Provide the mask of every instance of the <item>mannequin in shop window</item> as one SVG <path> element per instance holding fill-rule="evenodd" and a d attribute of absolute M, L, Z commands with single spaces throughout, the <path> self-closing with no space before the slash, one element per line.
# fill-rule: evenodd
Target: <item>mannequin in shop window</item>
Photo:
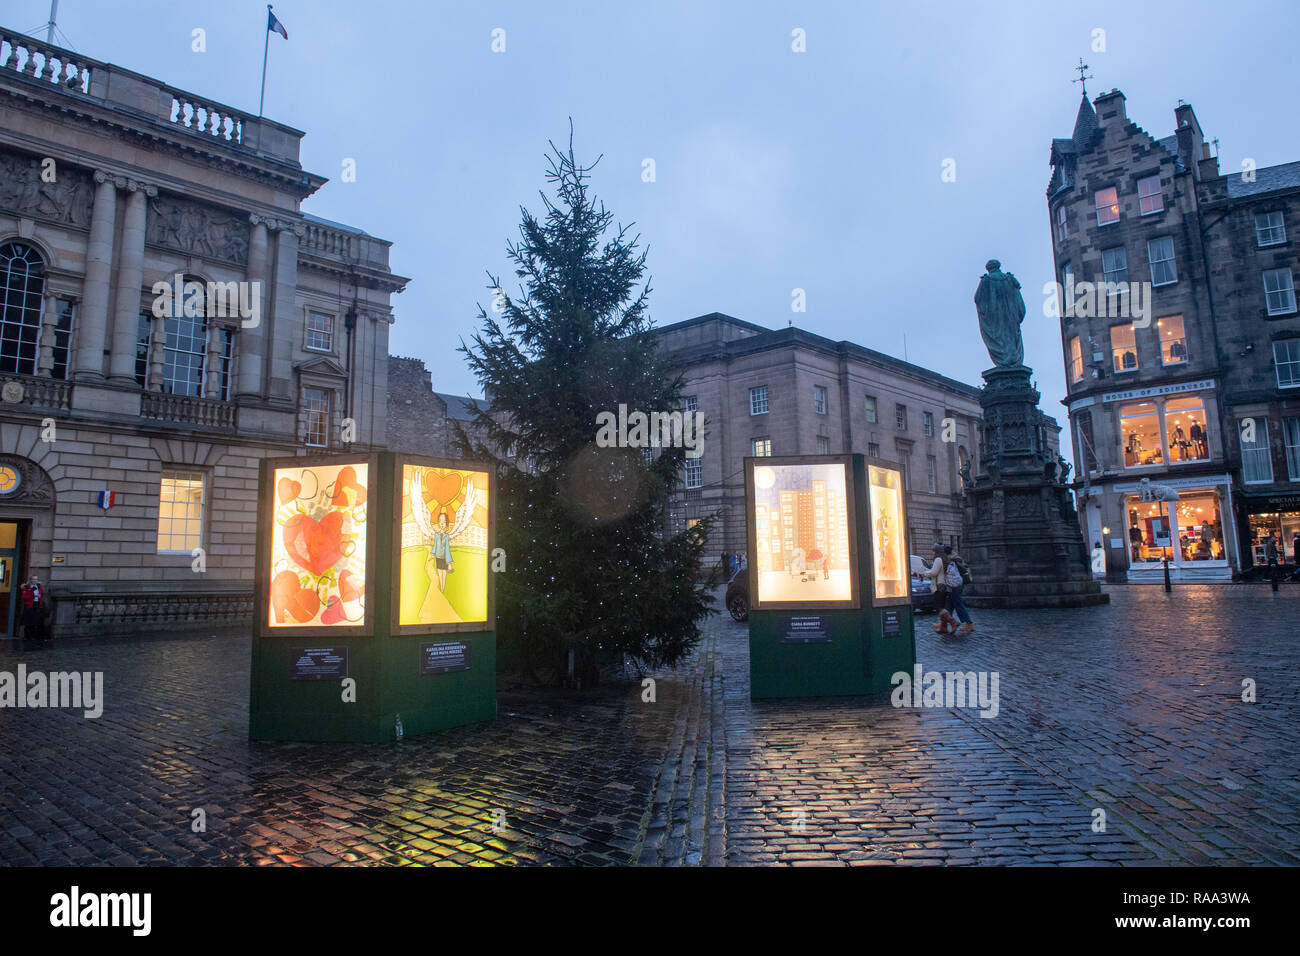
<path fill-rule="evenodd" d="M 1178 459 L 1184 461 L 1188 459 L 1188 454 L 1189 442 L 1180 424 L 1176 426 L 1172 438 L 1171 445 L 1177 448 Z"/>
<path fill-rule="evenodd" d="M 1131 431 L 1128 437 L 1126 449 L 1131 458 L 1130 464 L 1141 464 L 1142 442 L 1136 431 Z"/>
<path fill-rule="evenodd" d="M 1138 561 L 1141 557 L 1141 551 L 1144 541 L 1143 532 L 1139 524 L 1135 512 L 1131 517 L 1131 525 L 1129 531 L 1130 541 L 1133 561 Z"/>
<path fill-rule="evenodd" d="M 1201 425 L 1193 418 L 1190 428 L 1189 436 L 1193 446 L 1193 451 L 1198 459 L 1203 459 L 1208 457 L 1205 432 Z"/>

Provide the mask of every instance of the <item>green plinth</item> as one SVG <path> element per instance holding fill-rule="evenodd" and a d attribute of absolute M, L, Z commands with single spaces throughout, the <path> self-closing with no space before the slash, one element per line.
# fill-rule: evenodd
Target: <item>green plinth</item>
<path fill-rule="evenodd" d="M 261 470 L 255 623 L 251 673 L 249 737 L 255 740 L 336 741 L 372 742 L 394 740 L 399 713 L 404 737 L 495 718 L 496 650 L 495 632 L 480 625 L 400 625 L 400 589 L 418 587 L 421 600 L 430 584 L 421 562 L 403 578 L 401 540 L 403 515 L 402 465 L 477 468 L 468 463 L 385 454 L 265 460 Z M 323 626 L 317 621 L 287 628 L 268 626 L 268 618 L 275 619 L 273 536 L 287 537 L 277 509 L 293 511 L 293 504 L 277 498 L 276 468 L 318 468 L 323 475 L 343 464 L 363 464 L 367 466 L 365 513 L 365 604 L 354 625 Z M 459 567 L 449 577 L 445 594 L 453 598 L 466 586 L 487 586 L 487 621 L 493 620 L 492 583 L 486 560 L 471 567 L 465 549 L 452 548 Z M 346 656 L 346 663 L 313 680 L 301 665 L 305 648 L 332 650 L 335 660 Z M 317 529 L 326 519 L 312 520 L 298 553 L 310 558 L 321 548 Z M 486 491 L 487 533 L 484 554 L 491 554 L 495 485 L 488 477 Z M 290 563 L 293 573 L 310 574 L 330 559 L 327 555 L 312 569 Z M 453 653 L 451 658 L 433 656 L 424 650 L 431 644 Z M 361 511 L 358 504 L 346 514 L 353 527 Z M 314 499 L 307 511 L 329 517 Z M 351 585 L 359 578 L 357 561 Z"/>
<path fill-rule="evenodd" d="M 806 615 L 774 611 L 751 611 L 749 625 L 751 699 L 852 695 L 883 695 L 892 691 L 891 675 L 899 670 L 910 674 L 916 659 L 912 609 L 903 607 L 811 612 Z M 782 621 L 791 615 L 826 618 L 829 642 L 782 642 L 787 630 Z M 899 635 L 883 636 L 882 619 L 886 611 L 897 612 Z"/>
<path fill-rule="evenodd" d="M 754 506 L 753 467 L 787 467 L 843 461 L 848 467 L 849 546 L 853 563 L 851 594 L 858 607 L 789 604 L 773 609 L 751 607 L 749 618 L 750 681 L 751 699 L 860 695 L 885 696 L 892 690 L 891 675 L 900 671 L 911 674 L 915 661 L 914 619 L 909 594 L 882 598 L 876 594 L 870 521 L 872 501 L 867 466 L 897 471 L 898 465 L 854 455 L 772 459 L 746 459 L 750 555 L 759 554 L 759 538 L 776 534 L 770 524 L 762 526 Z M 906 520 L 899 520 L 892 532 L 906 541 Z M 750 595 L 756 594 L 758 570 L 751 564 Z M 798 504 L 779 519 L 771 516 L 767 521 L 786 520 L 797 511 Z M 797 529 L 782 529 L 792 540 L 796 539 Z"/>

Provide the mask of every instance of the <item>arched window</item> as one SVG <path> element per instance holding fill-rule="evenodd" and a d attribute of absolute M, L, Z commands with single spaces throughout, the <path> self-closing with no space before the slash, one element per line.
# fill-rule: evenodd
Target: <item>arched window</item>
<path fill-rule="evenodd" d="M 44 261 L 36 249 L 25 243 L 10 241 L 0 246 L 0 372 L 35 374 L 38 355 L 44 281 Z"/>
<path fill-rule="evenodd" d="M 206 294 L 206 285 L 196 277 L 186 275 L 184 279 L 184 290 L 179 303 L 173 303 L 172 313 L 165 318 L 165 342 L 162 391 L 166 393 L 195 397 L 202 397 L 208 333 Z"/>

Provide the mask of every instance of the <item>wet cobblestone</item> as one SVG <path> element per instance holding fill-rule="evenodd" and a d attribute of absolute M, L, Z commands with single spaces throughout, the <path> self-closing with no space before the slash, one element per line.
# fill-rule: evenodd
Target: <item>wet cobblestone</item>
<path fill-rule="evenodd" d="M 1064 612 L 980 611 L 974 635 L 941 639 L 920 619 L 917 658 L 926 670 L 998 671 L 1000 714 L 987 720 L 974 709 L 901 709 L 857 698 L 752 702 L 748 698 L 747 629 L 723 616 L 710 618 L 704 642 L 689 663 L 656 677 L 656 702 L 644 703 L 639 683 L 611 685 L 586 695 L 551 691 L 501 693 L 497 721 L 382 745 L 254 744 L 246 740 L 249 646 L 243 639 L 132 641 L 0 655 L 0 669 L 105 670 L 105 711 L 97 721 L 60 710 L 0 710 L 0 862 L 7 864 L 486 865 L 555 864 L 735 865 L 1032 864 L 1300 864 L 1299 588 L 1188 586 L 1167 596 L 1158 588 L 1112 587 L 1112 606 Z M 1241 702 L 1242 679 L 1256 680 L 1258 703 Z M 206 833 L 190 829 L 195 808 L 205 811 Z M 1093 832 L 1095 809 L 1106 812 L 1106 832 Z M 505 811 L 505 826 L 493 833 L 493 811 Z"/>

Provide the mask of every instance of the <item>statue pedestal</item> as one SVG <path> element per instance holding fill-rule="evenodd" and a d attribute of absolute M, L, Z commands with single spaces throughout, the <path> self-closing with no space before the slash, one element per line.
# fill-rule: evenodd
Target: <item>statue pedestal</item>
<path fill-rule="evenodd" d="M 970 566 L 974 580 L 964 593 L 965 603 L 974 608 L 1021 607 L 1075 607 L 1109 603 L 1091 573 L 1087 547 L 1081 535 L 1071 493 L 1057 472 L 1059 424 L 1037 408 L 1041 397 L 1031 383 L 1032 369 L 1022 365 L 989 369 L 982 374 L 986 382 L 980 398 L 983 414 L 980 441 L 980 471 L 966 492 L 963 507 L 963 556 Z"/>

